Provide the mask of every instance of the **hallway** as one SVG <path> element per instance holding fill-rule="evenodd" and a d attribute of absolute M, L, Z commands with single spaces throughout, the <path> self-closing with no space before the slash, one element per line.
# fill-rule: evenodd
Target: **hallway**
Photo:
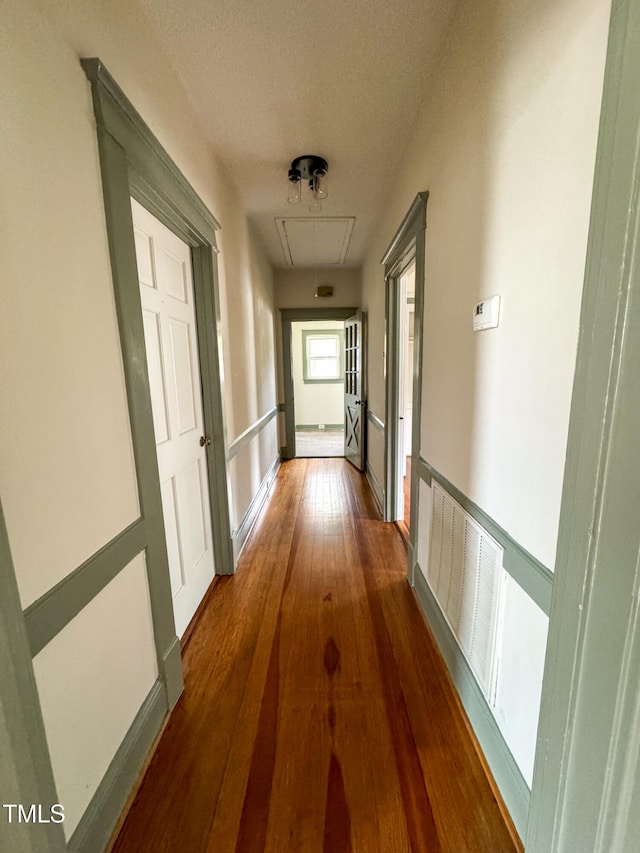
<path fill-rule="evenodd" d="M 493 853 L 518 850 L 507 830 L 442 663 L 405 578 L 406 554 L 395 525 L 381 523 L 365 478 L 343 459 L 295 460 L 283 464 L 267 506 L 245 548 L 235 576 L 216 579 L 212 596 L 183 653 L 186 689 L 170 719 L 114 848 L 117 853 L 149 851 L 282 852 L 286 851 L 400 853 L 408 852 Z"/>

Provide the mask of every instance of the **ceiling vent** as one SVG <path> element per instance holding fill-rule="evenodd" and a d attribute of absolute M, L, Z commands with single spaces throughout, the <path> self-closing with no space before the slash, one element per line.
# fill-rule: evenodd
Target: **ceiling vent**
<path fill-rule="evenodd" d="M 344 264 L 355 221 L 355 217 L 336 217 L 330 218 L 303 217 L 275 219 L 284 254 L 286 265 L 290 267 L 309 268 L 320 266 L 338 266 Z"/>

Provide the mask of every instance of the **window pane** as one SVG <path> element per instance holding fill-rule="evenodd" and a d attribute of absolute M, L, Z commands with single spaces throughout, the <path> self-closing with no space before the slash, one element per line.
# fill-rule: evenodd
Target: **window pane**
<path fill-rule="evenodd" d="M 337 336 L 332 336 L 328 337 L 308 337 L 308 354 L 310 358 L 317 357 L 337 357 L 338 353 L 338 340 Z"/>
<path fill-rule="evenodd" d="M 327 378 L 339 378 L 339 359 L 335 358 L 309 358 L 309 377 L 314 379 Z"/>

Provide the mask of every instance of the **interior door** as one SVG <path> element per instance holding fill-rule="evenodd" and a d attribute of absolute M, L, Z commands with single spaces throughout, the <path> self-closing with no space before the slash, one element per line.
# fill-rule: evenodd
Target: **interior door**
<path fill-rule="evenodd" d="M 365 470 L 365 421 L 366 417 L 365 382 L 365 314 L 359 311 L 345 321 L 345 447 L 344 456 L 360 470 Z"/>
<path fill-rule="evenodd" d="M 134 230 L 152 408 L 177 636 L 182 636 L 214 576 L 211 517 L 207 477 L 206 439 L 204 433 L 202 400 L 190 248 L 132 198 Z"/>

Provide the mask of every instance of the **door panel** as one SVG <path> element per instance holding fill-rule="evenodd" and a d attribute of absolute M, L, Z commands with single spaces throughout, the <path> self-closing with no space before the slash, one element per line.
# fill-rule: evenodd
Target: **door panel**
<path fill-rule="evenodd" d="M 365 387 L 365 314 L 360 311 L 345 321 L 345 447 L 344 456 L 360 470 L 365 470 L 365 430 L 366 402 L 363 398 Z"/>
<path fill-rule="evenodd" d="M 205 524 L 203 510 L 203 482 L 200 469 L 200 460 L 196 459 L 182 471 L 176 479 L 176 485 L 180 541 L 184 574 L 186 579 L 193 572 L 206 550 Z"/>
<path fill-rule="evenodd" d="M 158 267 L 162 277 L 164 290 L 170 296 L 180 302 L 184 303 L 188 303 L 188 292 L 187 288 L 189 283 L 185 261 L 175 255 L 163 246 L 160 250 L 160 263 Z"/>
<path fill-rule="evenodd" d="M 197 424 L 195 413 L 197 397 L 193 382 L 193 366 L 192 349 L 189 325 L 172 318 L 168 321 L 171 344 L 171 360 L 168 366 L 173 382 L 175 397 L 177 416 L 178 431 L 181 435 L 195 428 Z"/>
<path fill-rule="evenodd" d="M 175 485 L 175 478 L 170 478 L 161 484 L 161 491 L 169 565 L 172 594 L 174 598 L 184 585 L 182 566 L 182 559 L 178 537 L 178 530 L 176 508 Z"/>
<path fill-rule="evenodd" d="M 161 349 L 159 315 L 145 310 L 143 316 L 144 331 L 148 370 L 151 394 L 152 410 L 156 443 L 159 444 L 169 439 L 168 418 L 168 409 L 162 364 L 162 354 Z"/>
<path fill-rule="evenodd" d="M 155 278 L 153 270 L 152 249 L 152 235 L 139 225 L 134 225 L 134 232 L 135 246 L 138 270 L 139 283 L 155 289 Z"/>
<path fill-rule="evenodd" d="M 170 574 L 177 634 L 182 636 L 214 575 L 210 504 L 208 489 L 206 448 L 199 444 L 204 432 L 190 248 L 136 202 L 132 200 L 132 206 L 148 368 Z"/>

